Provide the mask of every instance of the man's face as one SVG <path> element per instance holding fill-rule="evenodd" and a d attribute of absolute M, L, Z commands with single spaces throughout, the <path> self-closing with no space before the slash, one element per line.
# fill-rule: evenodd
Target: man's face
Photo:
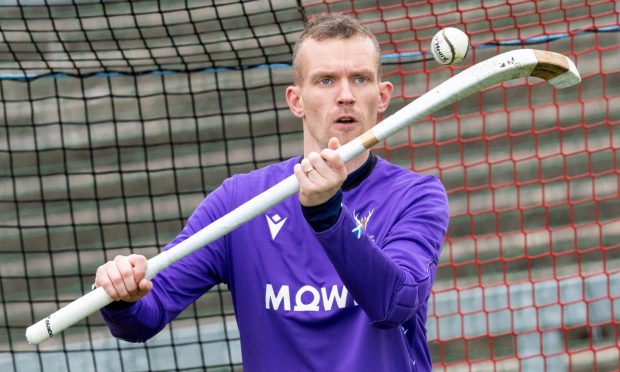
<path fill-rule="evenodd" d="M 319 151 L 327 146 L 328 138 L 337 137 L 341 144 L 348 142 L 366 131 L 376 124 L 378 113 L 384 112 L 389 102 L 392 86 L 389 82 L 380 83 L 378 73 L 378 57 L 377 52 L 371 40 L 364 37 L 356 37 L 348 39 L 330 39 L 322 41 L 308 39 L 303 42 L 297 56 L 299 78 L 295 85 L 287 88 L 287 100 L 293 113 L 304 120 L 304 152 Z"/>

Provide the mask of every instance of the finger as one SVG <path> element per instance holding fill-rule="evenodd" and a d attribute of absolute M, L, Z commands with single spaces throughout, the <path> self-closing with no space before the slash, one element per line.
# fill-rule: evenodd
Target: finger
<path fill-rule="evenodd" d="M 322 150 L 320 155 L 323 160 L 331 167 L 333 168 L 335 167 L 339 167 L 344 164 L 340 155 L 336 150 L 332 149 L 326 149 Z"/>
<path fill-rule="evenodd" d="M 153 287 L 153 282 L 145 278 L 139 282 L 139 291 L 138 295 L 141 296 L 143 296 L 147 294 Z"/>
<path fill-rule="evenodd" d="M 134 277 L 138 285 L 138 292 L 135 296 L 136 299 L 142 297 L 148 293 L 153 287 L 152 281 L 146 278 L 147 266 L 148 263 L 147 258 L 141 255 L 132 254 L 128 258 L 134 269 Z"/>
<path fill-rule="evenodd" d="M 105 271 L 111 286 L 117 294 L 117 300 L 119 300 L 128 295 L 127 293 L 124 282 L 115 262 L 113 261 L 108 261 L 105 266 Z"/>
<path fill-rule="evenodd" d="M 127 257 L 129 262 L 133 268 L 134 279 L 136 283 L 140 283 L 142 279 L 146 277 L 147 267 L 147 258 L 141 255 L 133 254 Z"/>
<path fill-rule="evenodd" d="M 116 301 L 120 300 L 120 295 L 116 290 L 107 272 L 107 264 L 103 264 L 97 269 L 95 283 L 96 287 L 100 287 L 103 288 L 110 298 Z"/>
<path fill-rule="evenodd" d="M 309 159 L 308 158 L 304 158 L 300 163 L 302 171 L 306 174 L 308 174 L 308 172 L 312 171 L 313 166 Z"/>
<path fill-rule="evenodd" d="M 322 158 L 326 160 L 332 167 L 336 167 L 345 166 L 340 155 L 336 150 L 340 147 L 340 142 L 336 137 L 332 137 L 328 142 L 328 148 L 323 150 L 321 153 Z"/>
<path fill-rule="evenodd" d="M 120 274 L 125 288 L 128 295 L 134 295 L 138 290 L 138 284 L 134 277 L 134 271 L 133 267 L 127 258 L 122 256 L 117 256 L 114 261 L 116 262 L 116 266 Z"/>
<path fill-rule="evenodd" d="M 321 178 L 329 178 L 333 172 L 328 164 L 324 160 L 321 155 L 315 152 L 309 152 L 307 159 L 320 177 L 312 178 L 313 183 L 321 182 Z M 308 173 L 309 176 L 312 173 Z M 316 172 L 311 172 L 314 173 Z"/>
<path fill-rule="evenodd" d="M 334 150 L 338 149 L 340 147 L 340 143 L 337 137 L 331 137 L 328 142 L 328 147 L 329 149 Z"/>
<path fill-rule="evenodd" d="M 312 153 L 311 153 L 308 158 L 304 158 L 301 162 L 300 164 L 302 170 L 309 182 L 307 185 L 315 184 L 314 179 L 310 178 L 313 172 L 314 173 L 318 173 L 318 171 L 309 158 Z"/>
<path fill-rule="evenodd" d="M 297 179 L 301 189 L 306 189 L 312 186 L 312 184 L 305 172 L 303 170 L 303 166 L 300 164 L 295 164 L 294 169 L 294 173 Z M 303 159 L 302 162 L 303 164 Z"/>
<path fill-rule="evenodd" d="M 309 158 L 315 168 L 322 179 L 312 178 L 312 182 L 316 184 L 330 187 L 337 183 L 341 183 L 345 180 L 347 173 L 346 168 L 342 160 L 340 155 L 337 151 L 330 149 L 323 149 L 320 155 L 316 153 L 310 153 Z"/>
<path fill-rule="evenodd" d="M 331 168 L 338 176 L 342 180 L 346 179 L 347 173 L 346 166 L 340 154 L 337 150 L 340 146 L 340 142 L 336 137 L 332 137 L 328 142 L 328 148 L 323 150 L 321 153 L 321 157 L 328 163 Z"/>
<path fill-rule="evenodd" d="M 120 299 L 126 298 L 128 295 L 127 289 L 123 280 L 122 275 L 118 268 L 117 264 L 114 260 L 108 263 L 106 271 L 114 289 L 116 290 Z"/>
<path fill-rule="evenodd" d="M 324 159 L 325 163 L 329 165 L 331 171 L 336 174 L 338 178 L 346 178 L 347 172 L 345 164 L 340 155 L 337 151 L 329 149 L 324 149 L 321 153 L 321 157 Z"/>

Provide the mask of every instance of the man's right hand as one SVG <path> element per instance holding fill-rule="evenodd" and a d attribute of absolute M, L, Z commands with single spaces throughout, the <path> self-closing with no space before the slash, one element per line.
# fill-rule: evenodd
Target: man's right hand
<path fill-rule="evenodd" d="M 137 301 L 148 293 L 152 289 L 153 285 L 151 281 L 145 277 L 147 266 L 147 259 L 141 255 L 132 254 L 128 256 L 117 256 L 112 260 L 99 267 L 96 272 L 95 286 L 102 287 L 111 298 L 116 301 L 122 300 L 128 302 L 133 302 Z"/>

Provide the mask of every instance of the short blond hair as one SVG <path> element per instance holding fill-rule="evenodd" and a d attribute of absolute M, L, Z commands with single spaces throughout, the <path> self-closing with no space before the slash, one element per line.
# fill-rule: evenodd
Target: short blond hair
<path fill-rule="evenodd" d="M 375 36 L 369 29 L 356 19 L 350 16 L 339 14 L 321 14 L 311 18 L 306 24 L 304 30 L 295 44 L 293 51 L 292 64 L 293 62 L 293 82 L 297 84 L 301 78 L 299 68 L 298 53 L 304 41 L 310 39 L 321 41 L 331 39 L 348 39 L 359 36 L 366 37 L 371 40 L 377 52 L 378 79 L 381 75 L 381 64 L 380 57 L 381 53 L 378 41 Z"/>

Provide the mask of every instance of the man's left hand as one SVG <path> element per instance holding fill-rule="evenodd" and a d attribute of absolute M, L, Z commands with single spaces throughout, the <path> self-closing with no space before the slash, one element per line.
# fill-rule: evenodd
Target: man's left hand
<path fill-rule="evenodd" d="M 300 185 L 299 198 L 302 205 L 308 207 L 323 204 L 336 194 L 347 177 L 347 171 L 342 159 L 336 150 L 340 147 L 339 139 L 332 137 L 328 143 L 328 148 L 324 149 L 320 153 L 312 152 L 308 154 L 307 158 L 303 159 L 300 164 L 295 164 L 294 171 Z"/>

